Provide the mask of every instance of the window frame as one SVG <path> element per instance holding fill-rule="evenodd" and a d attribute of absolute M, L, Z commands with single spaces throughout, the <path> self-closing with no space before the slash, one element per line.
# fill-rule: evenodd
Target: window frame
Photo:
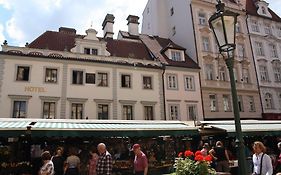
<path fill-rule="evenodd" d="M 259 65 L 259 69 L 260 77 L 261 81 L 265 82 L 269 82 L 270 80 L 269 79 L 268 70 L 266 65 Z"/>
<path fill-rule="evenodd" d="M 143 89 L 148 90 L 153 90 L 154 86 L 153 88 L 153 76 L 149 75 L 143 75 L 142 78 L 143 83 L 142 84 Z M 150 87 L 147 85 L 146 84 L 144 80 L 144 78 L 150 78 Z"/>
<path fill-rule="evenodd" d="M 30 82 L 31 80 L 31 70 L 32 66 L 30 65 L 24 65 L 20 64 L 22 65 L 16 65 L 15 74 L 15 81 L 18 82 Z M 19 69 L 20 68 L 28 68 L 29 69 L 28 76 L 28 80 L 22 80 L 18 79 Z"/>
<path fill-rule="evenodd" d="M 75 120 L 84 119 L 84 103 L 74 102 L 72 102 L 71 105 L 71 119 L 77 119 Z M 77 118 L 77 109 L 78 105 L 82 105 L 80 106 L 81 108 L 81 115 L 80 113 L 81 117 L 79 118 Z M 73 111 L 73 105 L 75 105 L 75 116 L 74 118 Z"/>
<path fill-rule="evenodd" d="M 59 72 L 59 68 L 55 67 L 44 67 L 44 71 L 45 69 L 44 74 L 44 83 L 51 84 L 58 84 Z M 56 70 L 56 78 L 55 76 L 56 80 L 57 81 L 46 81 L 47 75 L 47 70 L 51 70 L 51 74 L 52 74 L 52 71 L 55 70 Z M 53 78 L 52 76 L 51 79 Z"/>
<path fill-rule="evenodd" d="M 210 106 L 210 111 L 213 112 L 218 112 L 219 111 L 218 107 L 218 103 L 217 96 L 216 94 L 209 94 Z M 211 96 L 215 97 L 216 98 L 211 98 Z"/>
<path fill-rule="evenodd" d="M 169 119 L 172 120 L 180 120 L 180 104 L 168 104 L 169 115 Z M 178 115 L 173 115 L 172 117 L 172 111 L 171 109 L 174 108 L 172 107 L 176 108 L 174 109 L 173 110 L 176 111 L 175 109 L 178 108 L 177 109 L 177 114 Z M 174 113 L 176 112 L 173 112 Z"/>
<path fill-rule="evenodd" d="M 256 112 L 256 110 L 254 96 L 248 96 L 249 108 L 249 112 Z"/>
<path fill-rule="evenodd" d="M 106 103 L 97 103 L 97 119 L 100 120 L 110 120 L 110 104 Z M 107 106 L 107 118 L 105 118 L 103 117 L 104 111 L 104 107 Z M 101 105 L 102 109 L 101 107 L 102 112 L 101 115 L 102 115 L 100 118 L 100 113 L 99 110 Z"/>
<path fill-rule="evenodd" d="M 207 24 L 207 17 L 206 13 L 203 12 L 199 12 L 198 15 L 198 25 L 206 26 Z M 202 15 L 204 16 L 201 16 Z"/>
<path fill-rule="evenodd" d="M 268 45 L 270 53 L 270 57 L 273 58 L 278 58 L 278 51 L 276 45 L 273 43 L 269 43 Z"/>
<path fill-rule="evenodd" d="M 195 83 L 195 79 L 193 75 L 184 75 L 184 82 L 185 90 L 188 91 L 195 91 L 196 90 Z M 192 87 L 188 87 L 187 84 L 188 80 L 187 79 L 191 80 L 190 81 L 190 83 L 189 83 L 191 86 Z"/>
<path fill-rule="evenodd" d="M 121 73 L 120 78 L 120 88 L 129 89 L 133 88 L 132 87 L 132 75 L 130 74 L 125 73 Z M 129 77 L 129 81 L 125 79 L 127 78 L 125 77 Z M 124 83 L 126 84 L 123 84 Z"/>
<path fill-rule="evenodd" d="M 211 47 L 210 38 L 205 36 L 203 36 L 202 39 L 202 51 L 207 52 L 211 52 Z"/>
<path fill-rule="evenodd" d="M 204 69 L 205 67 L 205 72 L 206 80 L 211 80 L 209 81 L 215 80 L 214 75 L 215 77 L 214 72 L 214 66 L 211 64 L 205 64 Z"/>
<path fill-rule="evenodd" d="M 222 96 L 223 100 L 223 106 L 224 112 L 232 112 L 232 109 L 231 96 L 227 94 L 223 94 Z M 227 101 L 224 100 L 227 99 Z"/>
<path fill-rule="evenodd" d="M 271 93 L 267 92 L 267 94 L 266 92 L 264 98 L 265 104 L 265 109 L 274 109 L 273 97 Z M 267 96 L 268 95 L 270 96 Z"/>
<path fill-rule="evenodd" d="M 197 120 L 198 116 L 198 113 L 197 104 L 187 104 L 187 115 L 188 119 L 186 120 L 193 120 L 193 121 Z M 194 113 L 194 116 L 191 116 L 190 113 L 190 107 L 193 108 L 194 112 L 193 110 Z"/>
<path fill-rule="evenodd" d="M 16 99 L 12 100 L 12 105 L 13 103 L 12 110 L 12 118 L 27 118 L 27 110 L 28 100 L 19 99 Z M 17 102 L 21 103 L 20 104 L 24 102 L 25 103 L 24 116 L 20 116 L 22 115 L 18 116 L 13 115 L 15 114 L 15 103 Z M 21 113 L 20 107 L 21 109 L 21 104 L 19 107 L 19 112 L 18 109 L 16 113 L 20 113 L 19 114 Z"/>
<path fill-rule="evenodd" d="M 177 62 L 182 61 L 183 61 L 182 51 L 174 50 L 170 50 L 171 58 L 170 59 L 174 61 L 179 61 Z"/>
<path fill-rule="evenodd" d="M 109 87 L 109 73 L 107 72 L 98 72 L 96 73 L 97 77 L 96 75 L 97 80 L 96 81 L 96 85 L 99 87 Z M 106 81 L 105 85 L 101 84 L 103 85 L 100 84 L 102 83 L 104 79 L 103 78 L 105 77 L 102 77 L 101 81 L 100 83 L 99 80 L 99 75 L 106 75 Z"/>
<path fill-rule="evenodd" d="M 143 106 L 144 110 L 144 120 L 155 120 L 155 118 L 154 105 L 145 105 Z M 146 115 L 148 114 L 148 113 L 146 109 L 147 108 L 149 108 L 147 107 L 151 108 L 151 112 L 150 110 L 151 114 L 151 116 Z M 153 118 L 150 118 L 151 117 Z"/>
<path fill-rule="evenodd" d="M 134 113 L 134 105 L 132 104 L 122 104 L 122 119 L 125 120 L 134 120 L 134 116 L 135 118 Z M 129 119 L 128 117 L 129 111 L 128 113 L 129 109 L 129 107 L 131 111 L 131 115 Z M 127 108 L 128 106 L 128 108 L 126 113 L 125 108 Z M 127 115 L 124 115 L 125 114 Z"/>
<path fill-rule="evenodd" d="M 84 85 L 85 83 L 85 79 L 84 81 L 85 78 L 85 74 L 84 76 L 85 72 L 86 71 L 79 69 L 72 69 L 71 72 L 71 84 L 74 85 Z M 81 81 L 82 79 L 82 83 L 76 83 L 78 82 L 74 83 L 74 72 L 78 72 L 82 73 L 82 78 L 78 81 Z M 76 74 L 76 80 L 78 76 Z"/>
<path fill-rule="evenodd" d="M 57 108 L 57 102 L 53 101 L 51 101 L 45 100 L 47 101 L 43 101 L 42 112 L 42 117 L 43 119 L 56 119 L 56 118 L 57 113 L 56 115 L 57 110 L 56 112 Z M 49 110 L 47 115 L 48 117 L 46 118 L 45 117 L 45 103 L 48 104 L 49 104 L 48 109 Z M 54 112 L 53 110 L 54 114 L 53 118 L 50 117 L 51 116 L 50 112 L 51 106 L 51 104 L 54 104 Z"/>
<path fill-rule="evenodd" d="M 170 90 L 178 90 L 178 76 L 175 74 L 167 74 L 167 89 Z M 172 78 L 171 79 L 171 84 L 169 80 L 169 76 L 170 77 L 175 77 L 173 81 Z M 174 84 L 176 85 L 174 86 L 170 86 L 170 83 L 171 85 Z M 174 81 L 176 82 L 173 82 Z"/>
<path fill-rule="evenodd" d="M 257 56 L 265 56 L 264 47 L 262 42 L 256 41 L 255 40 L 255 44 L 256 48 L 255 46 L 255 52 Z"/>

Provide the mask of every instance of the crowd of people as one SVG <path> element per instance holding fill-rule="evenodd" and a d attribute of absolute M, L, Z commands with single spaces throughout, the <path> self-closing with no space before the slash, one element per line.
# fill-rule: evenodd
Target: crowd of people
<path fill-rule="evenodd" d="M 80 175 L 80 168 L 81 163 L 80 159 L 77 155 L 76 149 L 73 147 L 69 149 L 69 154 L 65 161 L 63 157 L 63 148 L 58 147 L 54 156 L 51 156 L 51 153 L 48 151 L 44 151 L 41 156 L 43 163 L 39 171 L 38 175 Z M 98 154 L 92 149 L 90 152 L 91 157 L 88 162 L 88 175 L 112 175 L 113 167 L 113 163 L 111 154 L 107 151 L 105 143 L 99 143 L 97 147 Z M 134 171 L 135 175 L 147 175 L 148 171 L 148 160 L 145 154 L 141 150 L 140 144 L 134 144 L 131 150 L 135 153 L 134 164 Z"/>
<path fill-rule="evenodd" d="M 251 171 L 252 175 L 271 175 L 275 174 L 277 175 L 281 175 L 281 143 L 280 141 L 277 145 L 279 151 L 279 155 L 276 157 L 273 156 L 268 154 L 266 148 L 263 143 L 259 141 L 255 141 L 252 145 L 252 156 L 250 162 Z M 212 156 L 213 160 L 211 166 L 218 172 L 230 172 L 230 168 L 229 164 L 230 160 L 230 151 L 223 145 L 222 141 L 217 141 L 214 147 L 210 147 L 209 143 L 204 143 L 201 150 L 203 156 L 209 155 L 208 154 Z M 251 154 L 251 153 L 247 153 L 248 155 Z"/>

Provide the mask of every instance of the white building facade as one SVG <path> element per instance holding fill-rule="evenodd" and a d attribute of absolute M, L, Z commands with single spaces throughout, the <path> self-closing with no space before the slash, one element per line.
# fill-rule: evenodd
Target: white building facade
<path fill-rule="evenodd" d="M 213 34 L 209 28 L 208 23 L 208 19 L 215 11 L 215 7 L 216 1 L 208 0 L 191 0 L 187 1 L 183 0 L 163 0 L 159 1 L 155 0 L 149 0 L 143 14 L 143 28 L 142 32 L 148 34 L 158 34 L 169 38 L 177 43 L 182 43 L 185 48 L 188 48 L 187 53 L 194 56 L 193 59 L 198 62 L 201 68 L 200 75 L 200 79 L 202 95 L 202 100 L 205 119 L 229 119 L 233 118 L 231 94 L 228 72 L 223 58 L 219 55 Z M 228 8 L 240 14 L 237 27 L 238 32 L 236 37 L 237 45 L 234 70 L 237 84 L 237 88 L 239 100 L 239 106 L 241 118 L 261 118 L 261 106 L 253 58 L 249 38 L 247 37 L 246 14 L 243 10 L 243 6 L 235 1 L 226 0 L 225 3 Z M 159 20 L 164 22 L 156 22 Z"/>
<path fill-rule="evenodd" d="M 265 1 L 258 1 L 248 0 L 244 2 L 246 7 L 247 13 L 247 21 L 253 52 L 257 73 L 258 81 L 259 81 L 261 100 L 262 98 L 263 114 L 264 118 L 271 119 L 281 119 L 281 53 L 281 18 L 277 15 L 270 9 L 268 7 L 269 4 Z"/>
<path fill-rule="evenodd" d="M 2 50 L 0 54 L 0 116 L 10 118 L 84 119 L 124 120 L 202 120 L 203 115 L 200 97 L 199 68 L 195 62 L 191 61 L 179 66 L 157 59 L 154 54 L 162 55 L 166 60 L 170 56 L 159 52 L 165 47 L 154 40 L 159 48 L 158 53 L 152 52 L 154 45 L 149 45 L 144 44 L 138 32 L 138 17 L 130 15 L 128 19 L 128 32 L 122 32 L 129 34 L 127 38 L 120 36 L 117 40 L 113 38 L 113 30 L 114 16 L 108 14 L 103 22 L 104 38 L 96 37 L 97 32 L 93 29 L 88 29 L 85 35 L 78 35 L 74 29 L 61 27 L 58 32 L 54 31 L 47 31 L 25 47 L 10 46 L 6 43 L 2 45 Z M 178 91 L 168 96 L 178 94 L 173 98 L 166 98 L 166 78 L 168 74 L 177 75 Z M 192 89 L 185 88 L 184 77 L 192 77 Z M 165 106 L 170 106 L 174 102 L 177 107 L 170 110 Z M 192 60 L 182 52 L 180 58 Z M 173 49 L 182 51 L 181 46 Z M 163 39 L 169 43 L 173 44 L 169 39 Z M 170 99 L 170 103 L 165 102 Z"/>

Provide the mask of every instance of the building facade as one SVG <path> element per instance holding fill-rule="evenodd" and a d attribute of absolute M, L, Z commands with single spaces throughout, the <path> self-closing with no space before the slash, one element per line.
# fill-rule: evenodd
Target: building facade
<path fill-rule="evenodd" d="M 87 119 L 120 120 L 202 120 L 203 116 L 200 98 L 199 71 L 199 66 L 185 54 L 182 47 L 178 46 L 168 39 L 160 38 L 167 43 L 160 45 L 155 36 L 151 38 L 153 45 L 145 44 L 141 38 L 150 38 L 146 35 L 141 36 L 138 32 L 138 17 L 130 15 L 128 19 L 128 32 L 119 32 L 118 39 L 113 39 L 113 32 L 114 16 L 108 14 L 103 22 L 104 37 L 97 37 L 97 32 L 93 29 L 86 30 L 86 35 L 77 35 L 75 29 L 61 27 L 58 31 L 47 31 L 25 47 L 10 46 L 4 42 L 0 56 L 0 117 L 12 118 Z M 177 87 L 176 94 L 183 93 L 172 98 L 167 98 L 168 94 L 166 81 L 172 81 L 171 85 Z M 172 58 L 171 50 L 181 52 L 179 57 L 184 64 L 173 64 L 173 60 L 166 62 Z M 193 78 L 187 82 L 189 86 L 185 88 L 184 82 L 187 77 Z M 153 50 L 153 47 L 159 47 L 159 51 Z M 173 58 L 177 59 L 179 54 L 174 54 Z M 178 79 L 169 78 L 171 74 Z M 127 38 L 121 34 L 128 34 Z M 166 48 L 166 53 L 162 52 Z M 168 106 L 172 106 L 170 111 Z"/>
<path fill-rule="evenodd" d="M 185 48 L 195 48 L 188 51 L 195 53 L 189 55 L 197 55 L 197 62 L 201 68 L 200 75 L 200 79 L 202 95 L 202 100 L 205 119 L 229 119 L 233 118 L 231 92 L 228 71 L 223 57 L 218 52 L 218 47 L 216 46 L 215 39 L 208 25 L 208 19 L 215 11 L 215 7 L 216 1 L 208 0 L 193 0 L 187 1 L 183 0 L 161 1 L 156 1 L 150 0 L 147 5 L 143 13 L 143 33 L 152 34 L 157 34 L 165 36 L 177 43 L 183 43 Z M 234 69 L 237 86 L 240 114 L 243 119 L 252 118 L 261 118 L 261 106 L 253 58 L 249 39 L 247 36 L 246 13 L 244 12 L 242 4 L 232 0 L 233 1 L 225 1 L 226 7 L 240 14 L 237 26 L 237 34 L 236 39 L 237 43 L 237 47 L 235 55 L 235 64 Z M 163 17 L 153 15 L 156 13 L 166 14 L 165 22 L 159 24 L 156 21 Z M 146 12 L 151 11 L 155 13 Z M 189 40 L 185 37 L 188 36 Z"/>
<path fill-rule="evenodd" d="M 269 5 L 266 1 L 246 0 L 243 2 L 246 7 L 247 15 L 247 23 L 252 46 L 253 52 L 257 73 L 258 80 L 260 89 L 260 93 L 262 101 L 263 111 L 263 117 L 267 119 L 281 119 L 281 59 L 280 61 L 281 53 L 281 18 L 272 11 L 268 6 Z"/>

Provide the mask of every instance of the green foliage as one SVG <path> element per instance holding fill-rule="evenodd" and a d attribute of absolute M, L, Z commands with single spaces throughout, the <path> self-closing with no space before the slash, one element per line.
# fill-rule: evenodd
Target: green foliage
<path fill-rule="evenodd" d="M 184 159 L 178 159 L 176 162 L 176 172 L 172 175 L 215 175 L 216 173 L 216 171 L 212 168 L 210 167 L 209 162 L 205 161 L 196 161 L 189 159 L 191 158 L 186 158 Z"/>

